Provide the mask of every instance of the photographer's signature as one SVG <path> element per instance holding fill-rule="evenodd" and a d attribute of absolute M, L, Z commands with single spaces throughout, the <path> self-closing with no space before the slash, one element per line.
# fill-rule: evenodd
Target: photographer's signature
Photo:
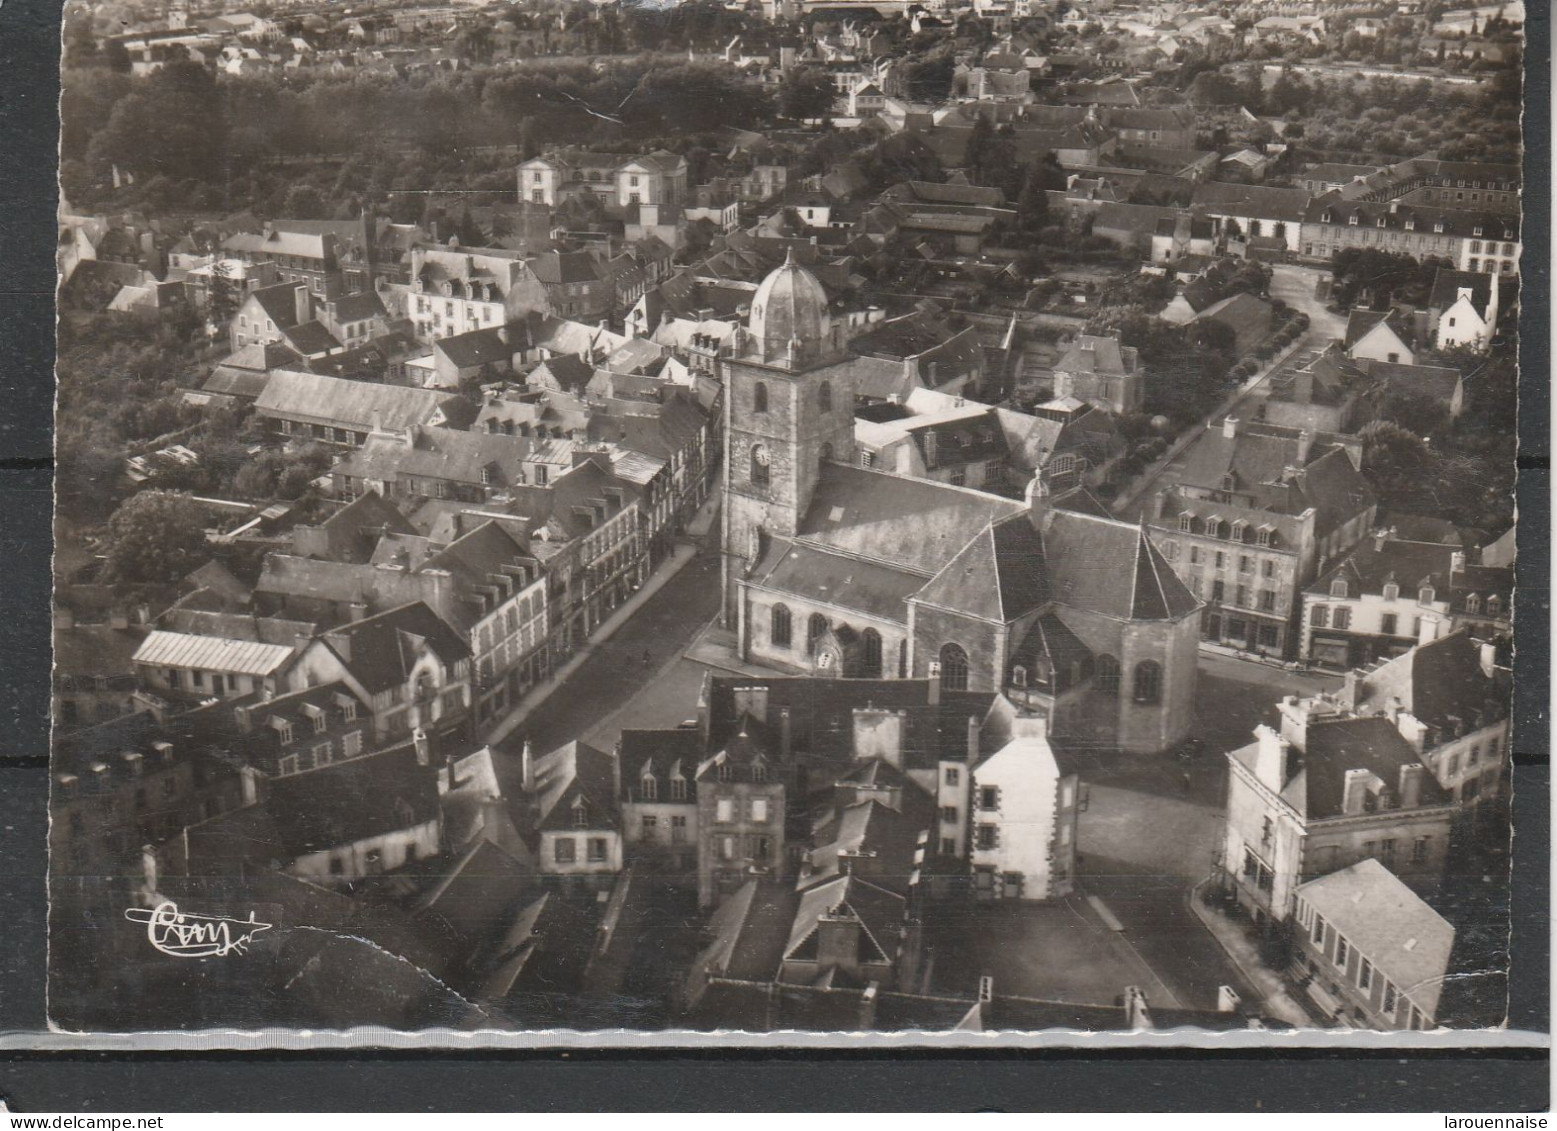
<path fill-rule="evenodd" d="M 271 928 L 272 924 L 257 922 L 251 910 L 247 920 L 184 913 L 171 901 L 165 901 L 152 909 L 132 908 L 125 910 L 125 918 L 133 922 L 146 924 L 148 940 L 157 951 L 171 956 L 196 958 L 245 952 L 250 940 L 255 934 Z"/>

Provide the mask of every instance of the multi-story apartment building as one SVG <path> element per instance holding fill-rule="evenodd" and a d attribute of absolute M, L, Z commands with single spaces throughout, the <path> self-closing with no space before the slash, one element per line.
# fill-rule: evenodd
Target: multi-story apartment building
<path fill-rule="evenodd" d="M 1374 857 L 1406 881 L 1424 889 L 1432 889 L 1444 870 L 1455 805 L 1393 721 L 1378 717 L 1347 717 L 1310 710 L 1289 699 L 1283 706 L 1281 734 L 1263 724 L 1255 729 L 1256 742 L 1226 754 L 1230 768 L 1222 865 L 1225 883 L 1261 927 L 1287 923 L 1292 915 L 1298 886 L 1307 880 Z"/>
<path fill-rule="evenodd" d="M 520 253 L 496 249 L 433 248 L 414 248 L 410 254 L 409 283 L 391 285 L 386 292 L 390 302 L 412 323 L 416 337 L 424 343 L 481 329 L 497 329 L 529 312 L 548 311 L 547 291 Z"/>
<path fill-rule="evenodd" d="M 1521 243 L 1518 217 L 1479 210 L 1408 204 L 1397 201 L 1347 200 L 1341 193 L 1328 193 L 1309 204 L 1302 219 L 1302 258 L 1325 261 L 1344 248 L 1371 248 L 1421 259 L 1432 257 L 1447 259 L 1460 271 L 1509 275 L 1517 273 Z"/>
<path fill-rule="evenodd" d="M 1513 578 L 1511 569 L 1467 565 L 1465 551 L 1453 546 L 1396 540 L 1389 531 L 1379 531 L 1320 575 L 1303 593 L 1302 657 L 1333 668 L 1354 668 L 1404 653 L 1416 645 L 1441 638 L 1462 627 L 1474 624 L 1482 635 L 1506 631 L 1510 626 Z"/>
<path fill-rule="evenodd" d="M 1314 577 L 1320 562 L 1355 545 L 1373 524 L 1377 500 L 1360 471 L 1360 444 L 1353 438 L 1241 421 L 1231 417 L 1214 424 L 1189 448 L 1172 485 L 1161 491 L 1144 517 L 1157 544 L 1192 594 L 1206 602 L 1202 625 L 1203 639 L 1274 656 L 1297 655 L 1303 589 Z"/>
<path fill-rule="evenodd" d="M 321 301 L 339 299 L 345 292 L 337 238 L 331 233 L 288 231 L 283 224 L 268 224 L 261 233 L 236 233 L 222 242 L 222 254 L 250 265 L 269 264 L 273 266 L 281 282 L 305 284 L 310 295 Z"/>
<path fill-rule="evenodd" d="M 1049 741 L 1047 717 L 1037 712 L 1019 711 L 1002 718 L 1002 729 L 1009 729 L 1009 739 L 970 768 L 963 809 L 968 821 L 966 834 L 975 898 L 1046 900 L 1068 895 L 1074 887 L 1079 778 L 1061 749 Z M 946 835 L 948 807 L 941 805 L 942 836 Z"/>

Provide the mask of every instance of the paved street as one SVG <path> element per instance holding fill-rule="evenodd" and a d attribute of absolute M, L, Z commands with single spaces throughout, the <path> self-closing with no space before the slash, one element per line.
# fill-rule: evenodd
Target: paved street
<path fill-rule="evenodd" d="M 577 671 L 509 735 L 495 746 L 499 776 L 509 797 L 517 795 L 518 755 L 527 736 L 541 754 L 577 737 L 608 750 L 622 727 L 672 726 L 695 713 L 696 698 L 704 667 L 679 658 L 698 631 L 717 613 L 719 601 L 718 557 L 706 552 L 687 565 L 646 601 L 610 640 L 597 645 Z"/>
<path fill-rule="evenodd" d="M 1310 337 L 1317 336 L 1321 345 L 1330 339 L 1344 336 L 1347 317 L 1330 312 L 1315 296 L 1315 285 L 1326 272 L 1316 268 L 1286 264 L 1277 264 L 1272 266 L 1272 276 L 1269 292 L 1273 298 L 1279 298 L 1293 308 L 1308 315 L 1310 319 Z"/>

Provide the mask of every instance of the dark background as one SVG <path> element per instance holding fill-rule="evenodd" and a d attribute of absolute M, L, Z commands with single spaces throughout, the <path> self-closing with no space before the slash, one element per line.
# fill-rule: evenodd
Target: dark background
<path fill-rule="evenodd" d="M 580 1110 L 1531 1111 L 1548 1107 L 1548 1054 L 1543 1050 L 1384 1052 L 1273 1049 L 1268 1051 L 1024 1051 L 620 1052 L 429 1054 L 399 1053 L 103 1054 L 0 1050 L 0 1095 L 12 1111 Z M 6 0 L 0 7 L 0 482 L 0 928 L 0 1034 L 44 1030 L 45 888 L 54 258 L 59 4 L 53 0 Z M 1521 437 L 1514 780 L 1515 874 L 1510 1025 L 1539 1032 L 1549 1029 L 1549 592 L 1550 10 L 1540 0 L 1527 6 Z"/>

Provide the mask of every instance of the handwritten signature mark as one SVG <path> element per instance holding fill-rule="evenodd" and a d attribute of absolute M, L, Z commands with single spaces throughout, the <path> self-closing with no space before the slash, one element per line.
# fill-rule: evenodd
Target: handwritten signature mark
<path fill-rule="evenodd" d="M 254 935 L 271 928 L 273 924 L 257 922 L 252 911 L 246 920 L 181 912 L 173 901 L 164 901 L 153 909 L 131 908 L 124 912 L 125 919 L 146 924 L 148 940 L 157 951 L 171 956 L 195 958 L 246 952 L 249 943 Z"/>

